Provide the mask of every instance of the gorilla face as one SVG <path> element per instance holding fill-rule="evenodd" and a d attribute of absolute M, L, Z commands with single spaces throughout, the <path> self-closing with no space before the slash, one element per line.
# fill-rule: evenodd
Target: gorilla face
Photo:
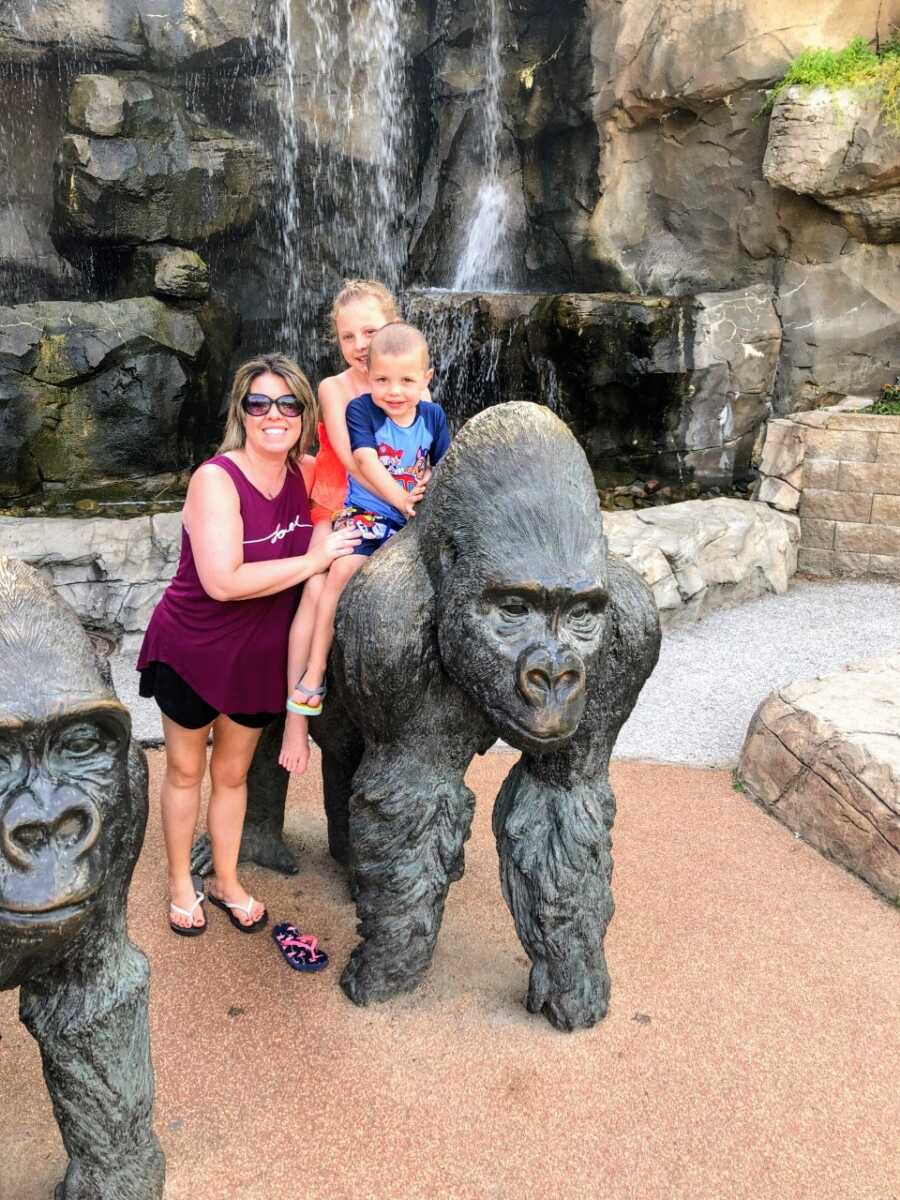
<path fill-rule="evenodd" d="M 444 618 L 449 618 L 452 634 L 445 620 L 439 632 L 443 659 L 452 678 L 479 701 L 501 736 L 513 746 L 529 753 L 545 753 L 559 748 L 575 733 L 584 710 L 588 670 L 594 665 L 603 639 L 608 594 L 600 579 L 559 579 L 540 583 L 533 580 L 489 578 L 479 589 L 454 589 L 456 603 L 450 604 Z"/>
<path fill-rule="evenodd" d="M 106 879 L 109 864 L 118 851 L 115 811 L 126 775 L 131 723 L 127 711 L 114 701 L 101 701 L 37 720 L 14 722 L 0 719 L 0 986 L 12 986 L 4 977 L 14 970 L 13 959 L 24 956 L 33 961 L 52 961 L 85 922 Z"/>

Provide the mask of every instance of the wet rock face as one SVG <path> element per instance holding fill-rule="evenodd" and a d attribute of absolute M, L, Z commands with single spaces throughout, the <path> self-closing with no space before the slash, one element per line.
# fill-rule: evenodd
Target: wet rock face
<path fill-rule="evenodd" d="M 201 65 L 238 58 L 259 35 L 253 0 L 157 0 L 150 6 L 131 0 L 112 0 L 101 5 L 88 0 L 11 0 L 0 12 L 0 55 L 7 61 L 40 62 L 75 51 L 81 56 L 115 64 L 138 66 Z"/>
<path fill-rule="evenodd" d="M 195 315 L 170 308 L 150 297 L 113 303 L 50 302 L 0 309 L 0 496 L 13 499 L 42 489 L 78 496 L 95 486 L 172 471 L 193 461 L 192 435 L 206 425 L 203 329 Z"/>
<path fill-rule="evenodd" d="M 165 240 L 194 245 L 247 227 L 264 199 L 272 177 L 267 157 L 257 145 L 225 132 L 210 129 L 197 114 L 188 114 L 174 94 L 145 78 L 95 77 L 77 80 L 69 108 L 70 125 L 88 132 L 66 134 L 56 162 L 54 195 L 57 228 L 61 239 L 124 246 Z"/>
<path fill-rule="evenodd" d="M 791 87 L 774 107 L 770 124 L 763 172 L 769 183 L 810 197 L 841 214 L 848 231 L 861 242 L 886 243 L 900 241 L 900 138 L 886 123 L 882 113 L 880 92 L 846 89 L 836 90 Z"/>
<path fill-rule="evenodd" d="M 570 293 L 546 298 L 525 293 L 453 296 L 438 292 L 409 293 L 406 312 L 426 331 L 436 362 L 435 390 L 455 426 L 494 400 L 501 380 L 505 395 L 540 400 L 565 417 L 601 478 L 631 469 L 643 478 L 692 479 L 709 486 L 729 485 L 747 475 L 756 433 L 765 419 L 780 352 L 780 328 L 770 289 L 760 285 L 740 291 L 676 298 Z"/>

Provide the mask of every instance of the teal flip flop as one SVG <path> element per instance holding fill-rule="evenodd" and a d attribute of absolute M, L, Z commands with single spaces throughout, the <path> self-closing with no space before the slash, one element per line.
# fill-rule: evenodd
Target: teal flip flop
<path fill-rule="evenodd" d="M 317 716 L 321 714 L 323 706 L 322 702 L 316 706 L 310 706 L 306 704 L 298 704 L 289 697 L 286 702 L 287 711 L 300 715 L 308 716 Z M 294 689 L 307 697 L 321 697 L 324 702 L 327 689 L 325 684 L 313 689 L 306 688 L 299 680 Z"/>

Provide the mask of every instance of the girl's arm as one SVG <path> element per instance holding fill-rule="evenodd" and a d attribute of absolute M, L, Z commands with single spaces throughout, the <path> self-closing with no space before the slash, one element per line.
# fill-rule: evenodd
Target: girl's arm
<path fill-rule="evenodd" d="M 213 464 L 199 468 L 191 479 L 183 512 L 183 524 L 190 537 L 194 559 L 201 584 L 211 598 L 221 601 L 237 600 L 269 596 L 293 586 L 313 575 L 327 570 L 334 558 L 352 553 L 359 540 L 344 533 L 334 533 L 305 555 L 278 560 L 248 564 L 243 562 L 243 524 L 237 490 L 225 471 Z"/>
<path fill-rule="evenodd" d="M 356 470 L 346 422 L 346 410 L 347 402 L 337 377 L 332 377 L 319 384 L 318 395 L 321 414 L 331 444 L 344 469 L 350 473 Z"/>

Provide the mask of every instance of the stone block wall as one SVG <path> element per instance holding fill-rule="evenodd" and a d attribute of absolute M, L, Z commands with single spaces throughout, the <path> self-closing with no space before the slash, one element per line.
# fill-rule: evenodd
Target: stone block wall
<path fill-rule="evenodd" d="M 782 511 L 799 513 L 801 531 L 798 570 L 822 576 L 869 576 L 900 579 L 900 416 L 875 415 L 857 411 L 866 401 L 849 398 L 840 405 L 770 422 L 760 465 L 761 479 L 756 497 Z"/>

